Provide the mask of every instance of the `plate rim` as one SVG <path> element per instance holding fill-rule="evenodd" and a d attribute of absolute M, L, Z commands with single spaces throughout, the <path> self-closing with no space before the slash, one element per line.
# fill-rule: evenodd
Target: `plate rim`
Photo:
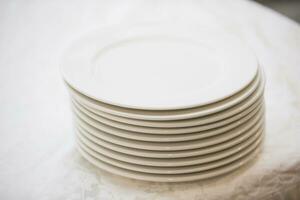
<path fill-rule="evenodd" d="M 222 31 L 222 37 L 227 37 L 232 39 L 232 43 L 238 43 L 239 52 L 243 52 L 243 55 L 253 62 L 253 65 L 247 67 L 251 68 L 254 74 L 251 74 L 251 78 L 249 76 L 243 86 L 240 86 L 229 93 L 220 97 L 215 97 L 209 101 L 200 103 L 188 103 L 191 105 L 183 105 L 181 102 L 181 105 L 165 106 L 160 106 L 132 105 L 107 98 L 98 96 L 100 94 L 87 94 L 91 92 L 86 88 L 79 88 L 82 87 L 75 84 L 73 79 L 69 77 L 67 67 L 68 57 L 76 47 L 79 49 L 81 49 L 77 47 L 90 40 L 94 37 L 100 37 L 95 33 L 102 34 L 106 34 L 107 36 L 111 36 L 110 32 L 114 31 L 119 30 L 117 35 L 120 36 L 122 31 L 128 35 L 131 29 L 142 28 L 150 29 L 148 28 L 157 26 L 165 29 L 167 27 L 172 30 L 179 30 L 183 31 L 182 26 L 188 28 L 192 31 L 200 31 L 198 30 L 206 31 L 215 31 L 215 29 L 209 30 L 210 27 L 191 27 L 184 24 L 164 23 L 162 27 L 161 23 L 149 25 L 129 26 L 124 25 L 120 27 L 114 26 L 108 28 L 92 32 L 81 38 L 75 43 L 68 48 L 65 53 L 60 66 L 61 70 L 64 80 L 75 88 L 82 93 L 92 98 L 109 104 L 127 108 L 137 109 L 152 110 L 166 110 L 183 109 L 201 106 L 222 100 L 240 91 L 250 83 L 254 78 L 258 70 L 259 66 L 258 59 L 248 46 L 242 40 L 242 39 L 229 33 L 229 32 L 224 29 L 218 31 Z M 160 31 L 162 29 L 156 29 Z M 216 33 L 212 32 L 210 33 Z"/>
<path fill-rule="evenodd" d="M 183 166 L 162 167 L 158 166 L 149 166 L 137 164 L 119 160 L 95 151 L 92 147 L 90 147 L 86 144 L 79 138 L 76 139 L 77 145 L 79 145 L 85 152 L 98 159 L 109 164 L 113 165 L 117 167 L 140 172 L 154 174 L 180 174 L 193 173 L 197 172 L 204 171 L 220 167 L 236 160 L 246 155 L 252 151 L 260 145 L 263 139 L 264 135 L 264 129 L 263 127 L 249 138 L 241 143 L 240 143 L 235 146 L 231 147 L 232 148 L 239 149 L 229 153 L 225 156 L 220 157 L 211 161 L 198 164 Z M 127 167 L 123 167 L 122 164 L 127 165 Z M 143 170 L 143 168 L 147 168 L 147 171 Z M 112 164 L 116 162 L 118 164 Z M 130 168 L 131 165 L 134 168 Z M 189 171 L 186 170 L 187 167 Z M 106 161 L 102 160 L 105 159 Z"/>
<path fill-rule="evenodd" d="M 240 114 L 234 117 L 234 120 L 229 119 L 224 122 L 226 122 L 224 125 L 223 121 L 211 124 L 199 126 L 198 131 L 192 131 L 188 128 L 181 128 L 182 132 L 172 134 L 172 132 L 166 132 L 167 129 L 157 129 L 157 131 L 162 130 L 162 133 L 157 132 L 153 132 L 148 133 L 136 131 L 126 130 L 119 127 L 115 127 L 110 125 L 103 124 L 100 122 L 85 115 L 75 108 L 73 108 L 75 116 L 83 123 L 88 125 L 88 126 L 99 130 L 100 131 L 123 138 L 136 140 L 140 141 L 159 142 L 176 142 L 193 140 L 206 138 L 218 135 L 231 130 L 245 123 L 258 113 L 264 106 L 264 102 L 262 98 L 246 110 L 245 114 Z M 197 126 L 192 128 L 193 129 L 197 129 Z"/>
<path fill-rule="evenodd" d="M 204 106 L 187 109 L 180 110 L 166 111 L 153 111 L 137 110 L 119 107 L 111 105 L 98 101 L 96 101 L 82 94 L 74 89 L 65 82 L 71 97 L 76 99 L 82 103 L 96 110 L 100 110 L 107 113 L 118 116 L 128 118 L 142 120 L 159 121 L 181 120 L 201 117 L 225 110 L 243 101 L 244 101 L 256 91 L 259 89 L 263 93 L 265 85 L 265 77 L 264 72 L 261 67 L 256 79 L 258 84 L 253 86 L 250 90 L 246 90 L 240 91 L 245 93 L 243 96 L 240 92 L 223 100 L 215 103 Z M 237 100 L 235 96 L 242 96 Z M 252 85 L 246 86 L 251 87 Z M 232 101 L 229 99 L 233 99 Z"/>
<path fill-rule="evenodd" d="M 121 122 L 110 120 L 97 115 L 87 110 L 78 103 L 71 100 L 71 105 L 74 110 L 88 123 L 93 126 L 100 129 L 104 128 L 105 129 L 118 129 L 118 134 L 124 132 L 128 132 L 150 134 L 156 134 L 160 135 L 169 134 L 195 133 L 196 132 L 205 131 L 222 127 L 224 127 L 232 123 L 245 117 L 253 111 L 259 105 L 265 100 L 263 95 L 245 103 L 247 104 L 238 105 L 233 111 L 231 110 L 231 114 L 221 119 L 214 120 L 209 123 L 192 124 L 191 126 L 177 127 L 178 126 L 172 127 L 158 127 L 138 126 Z M 174 121 L 174 124 L 181 121 Z M 247 108 L 240 109 L 245 106 Z"/>
<path fill-rule="evenodd" d="M 169 151 L 156 151 L 140 149 L 124 146 L 107 141 L 104 140 L 96 137 L 88 133 L 83 130 L 80 130 L 80 127 L 76 127 L 76 132 L 80 132 L 80 135 L 84 137 L 94 143 L 117 152 L 123 153 L 139 157 L 152 158 L 176 158 L 189 157 L 200 156 L 206 154 L 214 153 L 231 147 L 238 144 L 246 139 L 247 139 L 248 136 L 240 135 L 234 138 L 234 140 L 228 141 L 221 143 L 222 145 L 219 144 L 206 147 L 187 150 Z"/>
<path fill-rule="evenodd" d="M 131 148 L 148 150 L 157 151 L 176 151 L 194 149 L 202 148 L 214 145 L 223 143 L 227 141 L 231 141 L 232 139 L 249 131 L 253 130 L 254 126 L 258 128 L 265 120 L 264 110 L 261 110 L 261 112 L 252 117 L 249 121 L 231 130 L 219 135 L 207 138 L 195 140 L 186 141 L 178 142 L 168 142 L 173 144 L 173 146 L 165 146 L 166 142 L 163 143 L 159 142 L 152 142 L 140 141 L 129 139 L 127 139 L 112 135 L 108 133 L 103 133 L 99 130 L 95 130 L 91 131 L 86 129 L 78 124 L 78 126 L 88 133 L 96 137 L 106 141 L 112 143 L 122 146 L 131 147 Z"/>
<path fill-rule="evenodd" d="M 201 172 L 188 174 L 184 176 L 179 177 L 173 176 L 165 177 L 161 175 L 155 176 L 154 174 L 150 174 L 142 173 L 141 172 L 137 173 L 112 166 L 107 164 L 103 165 L 103 162 L 95 160 L 96 159 L 86 154 L 78 148 L 77 149 L 82 156 L 83 158 L 96 167 L 107 172 L 118 175 L 124 177 L 132 179 L 147 181 L 154 182 L 183 182 L 200 180 L 207 179 L 219 176 L 233 171 L 249 163 L 259 154 L 262 149 L 262 147 L 256 149 L 253 153 L 248 156 L 242 158 L 227 165 L 223 166 L 223 167 L 205 171 L 206 175 Z"/>

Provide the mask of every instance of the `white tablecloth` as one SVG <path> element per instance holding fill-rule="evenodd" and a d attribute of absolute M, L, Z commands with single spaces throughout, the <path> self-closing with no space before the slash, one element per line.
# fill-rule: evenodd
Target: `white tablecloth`
<path fill-rule="evenodd" d="M 133 200 L 150 199 L 170 200 L 203 199 L 209 200 L 226 199 L 300 199 L 300 29 L 298 24 L 276 13 L 253 2 L 232 0 L 166 1 L 145 1 L 63 0 L 41 1 L 36 0 L 22 1 L 14 1 L 2 0 L 0 4 L 0 161 L 0 199 L 37 199 L 41 200 L 52 199 L 84 199 Z M 84 160 L 75 149 L 68 94 L 63 84 L 58 68 L 61 54 L 70 41 L 82 34 L 105 25 L 129 22 L 151 21 L 161 19 L 176 20 L 193 20 L 200 24 L 208 22 L 214 25 L 223 27 L 244 39 L 254 51 L 265 69 L 267 80 L 266 95 L 267 123 L 266 137 L 263 152 L 254 162 L 240 170 L 217 179 L 178 184 L 150 183 L 123 178 L 99 170 Z"/>

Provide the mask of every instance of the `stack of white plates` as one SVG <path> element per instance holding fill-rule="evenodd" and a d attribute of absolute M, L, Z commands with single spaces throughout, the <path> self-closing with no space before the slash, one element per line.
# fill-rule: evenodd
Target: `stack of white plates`
<path fill-rule="evenodd" d="M 237 169 L 255 157 L 260 150 L 264 131 L 264 75 L 255 57 L 238 39 L 228 34 L 213 29 L 188 26 L 179 26 L 164 24 L 145 25 L 106 29 L 92 34 L 76 42 L 67 52 L 63 60 L 62 72 L 71 95 L 75 121 L 78 149 L 84 158 L 100 168 L 113 173 L 131 178 L 150 181 L 173 182 L 189 181 L 215 177 Z"/>

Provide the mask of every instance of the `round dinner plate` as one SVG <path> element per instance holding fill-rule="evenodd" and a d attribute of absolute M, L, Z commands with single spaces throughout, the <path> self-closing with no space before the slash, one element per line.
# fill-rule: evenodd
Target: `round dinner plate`
<path fill-rule="evenodd" d="M 172 134 L 183 134 L 192 133 L 214 129 L 219 128 L 219 131 L 223 130 L 226 126 L 239 120 L 249 116 L 255 108 L 257 108 L 259 104 L 263 101 L 263 97 L 259 97 L 252 105 L 250 105 L 239 113 L 232 116 L 223 120 L 212 123 L 195 126 L 188 127 L 172 128 L 160 128 L 150 127 L 136 126 L 113 121 L 100 117 L 86 110 L 76 102 L 73 102 L 73 106 L 74 110 L 81 119 L 85 121 L 91 125 L 101 130 L 108 131 L 113 134 L 116 132 L 117 135 L 128 135 L 133 137 L 135 136 L 138 138 L 145 136 L 139 133 L 149 134 L 153 134 L 153 135 L 157 134 L 161 135 Z M 133 133 L 138 133 L 138 135 Z"/>
<path fill-rule="evenodd" d="M 263 137 L 262 130 L 261 130 L 245 142 L 230 149 L 230 151 L 224 151 L 222 152 L 225 156 L 220 159 L 206 163 L 192 165 L 188 166 L 174 167 L 160 167 L 140 165 L 134 163 L 130 163 L 122 161 L 112 158 L 108 155 L 104 155 L 95 151 L 83 142 L 81 142 L 81 139 L 77 139 L 79 146 L 86 152 L 92 156 L 104 162 L 120 168 L 126 169 L 134 171 L 147 173 L 158 174 L 176 174 L 191 173 L 203 171 L 223 166 L 236 160 L 243 157 L 255 149 L 260 143 Z"/>
<path fill-rule="evenodd" d="M 244 117 L 248 115 L 253 110 L 263 101 L 263 97 L 255 95 L 254 102 L 250 101 L 236 106 L 233 110 L 223 111 L 226 113 L 220 113 L 207 117 L 211 119 L 212 123 L 201 123 L 201 120 L 192 120 L 199 122 L 192 126 L 186 127 L 177 127 L 167 128 L 155 127 L 137 126 L 120 122 L 114 121 L 104 118 L 89 111 L 85 109 L 85 108 L 75 101 L 73 101 L 73 105 L 75 110 L 81 117 L 85 121 L 89 123 L 102 130 L 110 129 L 110 133 L 113 128 L 119 134 L 123 134 L 123 132 L 129 132 L 127 131 L 133 132 L 155 134 L 175 134 L 188 133 L 193 132 L 202 131 L 227 125 L 228 124 Z M 217 120 L 220 115 L 225 118 L 222 120 Z M 176 122 L 181 123 L 178 121 L 172 123 L 176 126 Z"/>
<path fill-rule="evenodd" d="M 106 141 L 94 136 L 83 129 L 79 126 L 77 126 L 77 131 L 80 136 L 88 142 L 90 141 L 91 142 L 101 146 L 107 149 L 110 149 L 114 151 L 126 154 L 140 157 L 157 158 L 178 158 L 198 156 L 213 153 L 227 149 L 244 141 L 250 137 L 252 133 L 253 132 L 249 132 L 246 134 L 242 134 L 236 137 L 232 140 L 226 141 L 225 142 L 210 146 L 201 148 L 187 150 L 171 151 L 155 151 L 149 150 L 139 149 L 128 147 L 123 146 Z"/>
<path fill-rule="evenodd" d="M 187 130 L 182 129 L 179 135 L 177 130 L 176 134 L 165 134 L 168 130 L 162 129 L 156 130 L 156 134 L 148 133 L 144 133 L 132 131 L 129 131 L 104 124 L 91 118 L 75 108 L 74 109 L 74 113 L 76 113 L 78 117 L 82 121 L 99 130 L 110 134 L 129 139 L 144 141 L 155 142 L 172 142 L 185 141 L 205 138 L 217 135 L 233 129 L 234 128 L 246 122 L 254 116 L 259 110 L 262 106 L 262 99 L 261 99 L 246 110 L 245 116 L 241 114 L 235 116 L 235 121 L 230 118 L 225 121 L 230 121 L 227 123 L 221 121 L 214 124 L 205 125 L 198 127 L 193 127 L 192 130 L 201 130 L 194 132 L 190 133 L 190 128 L 186 128 Z M 161 130 L 161 134 L 157 134 L 159 130 Z M 174 129 L 169 130 L 173 131 Z"/>
<path fill-rule="evenodd" d="M 125 162 L 130 163 L 147 166 L 166 167 L 177 167 L 193 165 L 201 164 L 215 161 L 224 158 L 233 154 L 239 151 L 240 149 L 238 148 L 243 146 L 243 144 L 247 143 L 247 139 L 244 143 L 237 145 L 240 146 L 237 148 L 233 147 L 216 153 L 199 156 L 182 158 L 163 158 L 165 159 L 157 158 L 148 158 L 132 156 L 126 154 L 115 152 L 109 149 L 106 149 L 100 146 L 96 145 L 92 145 L 89 143 L 86 145 L 91 145 L 90 148 L 91 148 L 95 151 L 103 155 L 105 155 L 117 160 Z M 253 133 L 252 131 L 252 134 L 257 134 L 255 133 L 260 132 L 263 130 L 261 126 Z"/>
<path fill-rule="evenodd" d="M 227 141 L 231 141 L 236 137 L 244 133 L 249 133 L 248 130 L 253 131 L 257 128 L 262 124 L 264 119 L 263 116 L 262 111 L 249 120 L 249 122 L 241 125 L 233 129 L 222 134 L 206 138 L 195 140 L 179 142 L 150 142 L 134 140 L 124 138 L 109 134 L 94 128 L 83 122 L 77 119 L 77 125 L 90 134 L 103 140 L 116 144 L 123 146 L 128 147 L 139 149 L 149 150 L 156 151 L 175 151 L 182 150 L 195 149 L 209 146 L 221 143 Z"/>
<path fill-rule="evenodd" d="M 173 24 L 161 23 L 163 24 L 153 24 L 103 29 L 77 41 L 65 54 L 61 69 L 64 79 L 74 88 L 89 97 L 110 104 L 127 108 L 151 110 L 165 110 L 182 109 L 206 105 L 226 98 L 242 90 L 254 79 L 258 68 L 258 63 L 254 55 L 239 39 L 225 32 L 218 32 L 207 27 L 190 26 L 184 25 L 177 26 Z"/>
<path fill-rule="evenodd" d="M 111 149 L 115 151 L 131 155 L 143 157 L 158 158 L 170 158 L 189 157 L 208 154 L 223 150 L 227 148 L 231 147 L 247 139 L 253 132 L 248 131 L 246 134 L 241 134 L 235 137 L 231 140 L 219 143 L 219 144 L 206 147 L 193 149 L 189 150 L 167 151 L 160 151 L 154 150 L 156 151 L 140 149 L 133 148 L 126 146 L 122 146 L 118 144 L 115 144 L 97 137 L 89 133 L 83 129 L 79 126 L 78 127 L 78 131 L 86 138 L 95 143 L 108 149 Z"/>
<path fill-rule="evenodd" d="M 155 22 L 131 25 L 127 24 L 104 28 L 93 32 L 74 42 L 62 57 L 61 70 L 62 76 L 70 94 L 74 123 L 74 128 L 78 150 L 86 160 L 98 167 L 109 172 L 126 177 L 145 181 L 166 182 L 181 182 L 212 178 L 235 170 L 254 159 L 261 149 L 265 131 L 265 108 L 264 101 L 265 79 L 264 73 L 255 56 L 243 41 L 226 30 L 213 26 L 196 26 L 192 23 Z"/>
<path fill-rule="evenodd" d="M 259 69 L 255 79 L 243 90 L 221 101 L 207 105 L 199 107 L 190 108 L 188 109 L 162 111 L 164 110 L 156 111 L 142 110 L 134 109 L 130 109 L 122 107 L 119 107 L 104 103 L 100 101 L 97 101 L 84 95 L 77 91 L 67 84 L 67 85 L 72 96 L 75 99 L 79 102 L 95 110 L 99 110 L 114 115 L 126 118 L 138 119 L 143 120 L 162 121 L 179 120 L 195 118 L 200 117 L 221 111 L 231 107 L 237 104 L 242 101 L 248 97 L 254 92 L 259 93 L 263 92 L 265 83 L 264 76 L 262 69 Z"/>
<path fill-rule="evenodd" d="M 121 127 L 125 125 L 126 126 L 125 130 L 129 130 L 138 129 L 141 125 L 142 127 L 167 128 L 177 128 L 197 126 L 201 125 L 208 124 L 218 121 L 224 123 L 224 119 L 232 117 L 233 118 L 239 116 L 238 113 L 241 113 L 247 109 L 243 110 L 245 107 L 257 100 L 258 96 L 263 94 L 261 90 L 255 90 L 250 97 L 242 102 L 222 111 L 205 116 L 200 117 L 191 119 L 170 121 L 157 121 L 137 120 L 121 117 L 116 116 L 108 114 L 101 113 L 97 110 L 88 107 L 81 103 L 77 101 L 73 97 L 73 103 L 83 112 L 89 116 L 102 123 L 116 127 Z M 139 128 L 142 129 L 144 128 Z M 139 131 L 142 132 L 144 131 Z"/>
<path fill-rule="evenodd" d="M 94 157 L 87 153 L 78 146 L 77 146 L 79 151 L 84 158 L 94 165 L 105 171 L 112 173 L 129 178 L 137 179 L 146 181 L 163 182 L 181 182 L 198 180 L 211 178 L 225 174 L 239 168 L 247 163 L 251 160 L 255 158 L 256 155 L 260 152 L 261 148 L 257 148 L 252 152 L 245 156 L 239 159 L 221 167 L 213 169 L 200 172 L 184 174 L 153 174 L 147 173 L 137 172 L 130 170 L 123 169 L 106 163 Z"/>
<path fill-rule="evenodd" d="M 73 97 L 73 101 L 81 107 L 83 112 L 87 113 L 91 113 L 91 117 L 95 116 L 95 119 L 99 121 L 104 121 L 105 124 L 106 119 L 118 122 L 136 126 L 140 126 L 160 128 L 169 128 L 188 127 L 201 125 L 211 123 L 216 121 L 220 121 L 236 114 L 238 107 L 243 105 L 247 103 L 247 99 L 242 103 L 238 103 L 230 108 L 208 115 L 196 118 L 183 120 L 159 121 L 141 120 L 122 117 L 98 110 L 88 106 L 83 103 L 81 103 L 74 98 Z M 248 98 L 256 92 L 260 92 L 256 90 L 260 82 L 258 78 L 256 78 L 249 89 L 249 94 Z M 102 120 L 99 118 L 105 118 Z"/>

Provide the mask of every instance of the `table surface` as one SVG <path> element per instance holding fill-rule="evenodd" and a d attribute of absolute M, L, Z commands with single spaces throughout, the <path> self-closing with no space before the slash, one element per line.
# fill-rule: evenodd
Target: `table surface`
<path fill-rule="evenodd" d="M 299 199 L 300 193 L 300 29 L 299 25 L 283 16 L 250 1 L 227 0 L 221 1 L 214 0 L 184 1 L 102 1 L 94 0 L 80 1 L 62 0 L 44 1 L 30 0 L 28 1 L 0 1 L 0 8 L 0 167 L 0 199 L 103 199 L 121 199 L 125 200 L 156 199 L 264 199 Z M 70 107 L 68 94 L 60 75 L 59 69 L 60 57 L 65 48 L 77 37 L 92 30 L 112 24 L 165 20 L 192 20 L 199 24 L 208 23 L 222 27 L 244 39 L 256 54 L 266 73 L 267 81 L 266 89 L 267 129 L 263 152 L 255 161 L 238 171 L 219 178 L 202 181 L 169 184 L 144 182 L 120 177 L 101 171 L 84 160 L 75 149 Z"/>

